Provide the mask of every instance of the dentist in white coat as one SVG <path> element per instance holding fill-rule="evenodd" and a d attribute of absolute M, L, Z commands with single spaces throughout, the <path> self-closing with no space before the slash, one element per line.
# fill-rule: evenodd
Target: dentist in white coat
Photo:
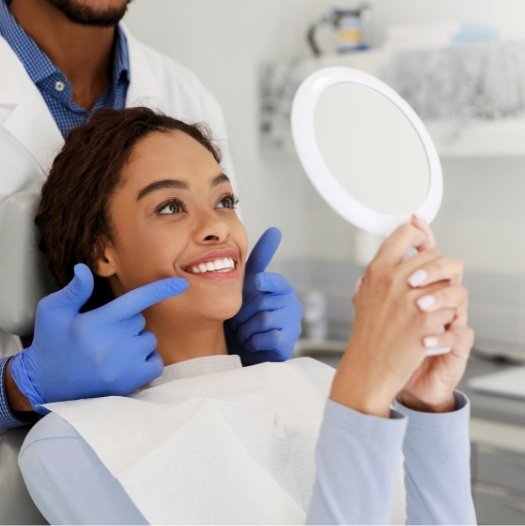
<path fill-rule="evenodd" d="M 85 122 L 94 111 L 102 107 L 117 109 L 138 105 L 145 105 L 187 122 L 205 122 L 219 141 L 223 156 L 222 168 L 235 185 L 222 112 L 218 103 L 191 71 L 134 39 L 120 22 L 131 0 L 0 0 L 0 204 L 18 192 L 39 190 L 54 157 L 64 144 L 64 138 L 71 129 Z M 163 363 L 155 348 L 144 348 L 136 358 L 125 352 L 132 334 L 123 334 L 118 324 L 101 333 L 96 313 L 85 316 L 79 312 L 90 296 L 93 284 L 74 279 L 69 286 L 40 302 L 36 318 L 47 331 L 36 331 L 33 341 L 23 350 L 17 339 L 0 330 L 0 370 L 0 430 L 32 423 L 43 410 L 41 403 L 129 393 L 161 374 Z M 246 276 L 243 309 L 227 326 L 229 351 L 240 355 L 244 364 L 285 360 L 291 355 L 300 330 L 301 307 L 294 290 L 281 275 L 264 272 L 280 242 L 279 232 L 274 228 L 263 235 L 252 251 L 250 272 Z M 155 283 L 130 297 L 133 313 L 125 316 L 137 315 L 148 306 L 180 292 L 163 289 Z M 15 267 L 13 276 L 4 281 L 26 279 Z"/>

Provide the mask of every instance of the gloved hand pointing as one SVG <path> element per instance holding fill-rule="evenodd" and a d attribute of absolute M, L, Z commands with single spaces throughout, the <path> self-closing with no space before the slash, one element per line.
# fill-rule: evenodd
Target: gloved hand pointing
<path fill-rule="evenodd" d="M 74 269 L 74 278 L 63 289 L 41 300 L 37 308 L 34 339 L 31 345 L 13 357 L 10 363 L 10 372 L 20 392 L 28 398 L 34 410 L 42 414 L 48 411 L 41 405 L 50 402 L 111 395 L 127 395 L 161 374 L 163 367 L 162 359 L 156 350 L 157 343 L 154 334 L 144 330 L 145 319 L 141 312 L 152 305 L 183 292 L 187 289 L 188 282 L 181 278 L 166 278 L 133 290 L 99 308 L 83 313 L 78 312 L 92 294 L 94 282 L 91 272 L 85 264 L 77 264 Z"/>
<path fill-rule="evenodd" d="M 267 361 L 286 361 L 292 354 L 301 330 L 302 307 L 292 285 L 280 274 L 265 272 L 281 241 L 281 232 L 276 228 L 269 228 L 261 237 L 253 249 L 247 261 L 243 291 L 243 304 L 238 314 L 226 323 L 226 335 L 230 353 L 239 354 L 244 365 L 250 365 Z"/>

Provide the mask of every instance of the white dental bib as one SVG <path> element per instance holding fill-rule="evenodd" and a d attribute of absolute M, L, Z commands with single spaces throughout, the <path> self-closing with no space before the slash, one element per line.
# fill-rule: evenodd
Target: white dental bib
<path fill-rule="evenodd" d="M 111 397 L 50 404 L 45 405 L 69 422 L 87 442 L 110 472 L 119 482 L 146 520 L 153 524 L 302 524 L 305 520 L 314 482 L 314 452 L 324 408 L 334 373 L 333 368 L 308 358 L 301 358 L 282 363 L 268 363 L 242 368 L 238 356 L 214 356 L 191 360 L 165 368 L 163 375 L 146 388 L 128 397 Z"/>

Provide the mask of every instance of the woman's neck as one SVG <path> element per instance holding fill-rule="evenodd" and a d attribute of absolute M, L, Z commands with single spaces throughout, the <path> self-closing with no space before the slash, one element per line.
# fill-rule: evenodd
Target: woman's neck
<path fill-rule="evenodd" d="M 166 327 L 152 326 L 148 325 L 148 330 L 150 330 L 156 335 L 158 344 L 157 349 L 163 359 L 165 365 L 169 365 L 186 360 L 199 357 L 217 355 L 224 355 L 228 354 L 223 324 L 214 320 L 208 321 L 199 320 L 199 322 L 170 325 Z"/>

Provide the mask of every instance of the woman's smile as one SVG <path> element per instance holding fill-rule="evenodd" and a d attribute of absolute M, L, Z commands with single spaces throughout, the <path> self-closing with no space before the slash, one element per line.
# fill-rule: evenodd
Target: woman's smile
<path fill-rule="evenodd" d="M 110 200 L 109 213 L 113 227 L 113 237 L 104 244 L 104 258 L 99 259 L 99 273 L 108 278 L 117 296 L 149 282 L 176 274 L 189 280 L 190 286 L 183 295 L 151 308 L 147 319 L 165 320 L 165 326 L 174 327 L 170 320 L 176 318 L 181 326 L 196 318 L 222 322 L 236 314 L 241 306 L 247 247 L 246 232 L 236 213 L 237 200 L 229 180 L 210 151 L 189 135 L 180 131 L 165 133 L 151 133 L 134 146 L 132 154 L 123 169 L 120 185 Z M 158 334 L 163 331 L 157 327 Z"/>
<path fill-rule="evenodd" d="M 231 248 L 220 250 L 215 250 L 212 252 L 206 252 L 182 267 L 184 273 L 203 279 L 214 280 L 227 280 L 238 279 L 242 276 L 239 271 L 240 261 L 240 255 L 238 250 Z"/>

